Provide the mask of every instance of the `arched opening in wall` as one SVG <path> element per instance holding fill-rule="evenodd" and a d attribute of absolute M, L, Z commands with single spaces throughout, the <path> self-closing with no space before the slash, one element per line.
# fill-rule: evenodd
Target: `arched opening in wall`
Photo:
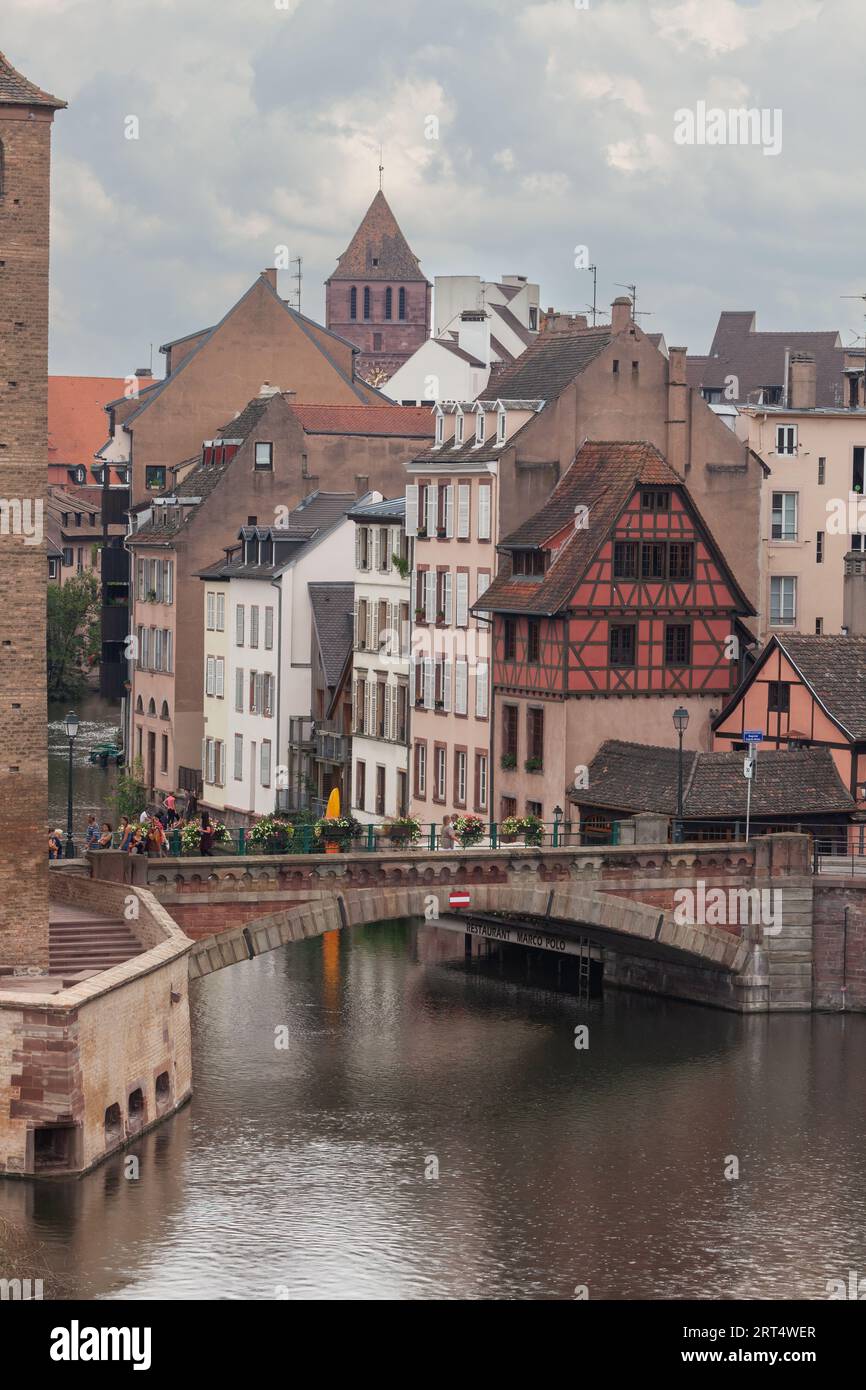
<path fill-rule="evenodd" d="M 357 319 L 357 287 L 352 287 L 350 291 L 350 317 L 353 321 Z"/>
<path fill-rule="evenodd" d="M 385 320 L 392 320 L 393 300 L 393 292 L 391 287 L 388 287 L 385 292 Z"/>
<path fill-rule="evenodd" d="M 156 708 L 155 701 L 152 696 L 149 702 L 147 712 L 149 716 L 156 716 Z"/>
<path fill-rule="evenodd" d="M 136 702 L 135 711 L 139 714 L 143 714 L 144 710 L 142 695 L 138 695 Z"/>
<path fill-rule="evenodd" d="M 128 1123 L 130 1131 L 138 1129 L 143 1125 L 145 1117 L 145 1106 L 143 1088 L 137 1087 L 130 1094 L 128 1100 Z"/>
<path fill-rule="evenodd" d="M 171 1099 L 171 1090 L 170 1075 L 168 1071 L 164 1071 L 157 1076 L 155 1084 L 155 1093 L 157 1110 L 162 1111 L 170 1105 Z"/>
<path fill-rule="evenodd" d="M 400 320 L 406 320 L 406 292 L 405 288 L 400 288 L 399 293 L 398 302 L 399 306 L 398 311 Z"/>
<path fill-rule="evenodd" d="M 77 1126 L 59 1126 L 55 1125 L 36 1128 L 33 1133 L 33 1171 L 63 1170 L 74 1167 L 76 1158 Z"/>
<path fill-rule="evenodd" d="M 365 287 L 363 300 L 364 308 L 363 312 L 365 321 L 371 317 L 371 291 L 369 287 Z"/>
<path fill-rule="evenodd" d="M 170 717 L 168 705 L 166 700 L 164 700 L 161 708 L 160 717 L 164 720 L 169 720 Z"/>
<path fill-rule="evenodd" d="M 105 1140 L 107 1145 L 118 1141 L 122 1136 L 122 1120 L 120 1104 L 116 1102 L 105 1109 L 104 1128 Z"/>

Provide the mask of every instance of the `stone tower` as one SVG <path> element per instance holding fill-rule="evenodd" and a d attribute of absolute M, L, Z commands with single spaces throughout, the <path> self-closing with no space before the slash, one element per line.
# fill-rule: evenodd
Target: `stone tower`
<path fill-rule="evenodd" d="M 336 270 L 326 283 L 326 325 L 361 349 L 356 362 L 356 374 L 373 385 L 382 385 L 430 336 L 431 286 L 424 276 L 380 188 L 344 254 L 340 256 Z"/>
<path fill-rule="evenodd" d="M 0 967 L 14 965 L 48 968 L 46 627 L 47 567 L 42 522 L 47 480 L 47 391 L 50 141 L 54 112 L 66 104 L 26 80 L 0 53 L 0 856 Z"/>

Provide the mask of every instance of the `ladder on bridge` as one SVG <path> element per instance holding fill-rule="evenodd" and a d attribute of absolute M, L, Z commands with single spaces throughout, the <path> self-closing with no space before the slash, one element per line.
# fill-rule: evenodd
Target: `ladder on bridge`
<path fill-rule="evenodd" d="M 591 944 L 588 938 L 582 936 L 579 940 L 577 995 L 579 1000 L 589 1002 L 591 981 Z"/>

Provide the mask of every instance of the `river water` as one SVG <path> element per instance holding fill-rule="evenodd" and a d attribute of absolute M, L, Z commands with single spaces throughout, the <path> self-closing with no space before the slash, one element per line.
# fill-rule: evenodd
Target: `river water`
<path fill-rule="evenodd" d="M 88 694 L 72 705 L 80 720 L 79 732 L 73 746 L 73 832 L 76 840 L 82 840 L 88 813 L 93 812 L 99 821 L 107 819 L 114 825 L 116 818 L 112 802 L 116 781 L 116 769 L 89 764 L 89 753 L 95 744 L 113 738 L 118 732 L 120 724 L 120 708 L 93 694 Z M 65 834 L 67 821 L 68 743 L 64 722 L 68 705 L 51 704 L 48 711 L 49 813 L 50 829 L 61 828 Z"/>
<path fill-rule="evenodd" d="M 465 962 L 461 937 L 422 924 L 386 923 L 304 941 L 192 985 L 196 1094 L 188 1107 L 137 1145 L 75 1184 L 0 1183 L 0 1274 L 43 1278 L 46 1298 L 571 1298 L 585 1285 L 590 1299 L 827 1298 L 827 1280 L 866 1270 L 866 1018 L 832 1016 L 742 1017 L 679 1003 L 610 991 L 584 1005 L 557 987 L 551 960 L 534 955 L 528 978 L 524 960 Z M 574 1047 L 579 1025 L 588 1026 L 588 1048 Z"/>

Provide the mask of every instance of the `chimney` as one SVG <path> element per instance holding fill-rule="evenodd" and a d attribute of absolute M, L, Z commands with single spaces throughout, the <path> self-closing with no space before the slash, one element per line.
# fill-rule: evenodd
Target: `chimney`
<path fill-rule="evenodd" d="M 620 296 L 615 299 L 611 306 L 611 327 L 613 334 L 618 334 L 624 331 L 632 321 L 632 300 L 627 296 Z"/>
<path fill-rule="evenodd" d="M 866 552 L 852 551 L 845 555 L 844 564 L 843 597 L 843 627 L 849 636 L 866 636 Z"/>
<path fill-rule="evenodd" d="M 560 333 L 584 330 L 588 327 L 586 315 L 560 312 L 550 307 L 542 316 L 540 329 L 541 333 Z"/>
<path fill-rule="evenodd" d="M 140 367 L 136 369 L 134 374 L 136 378 L 150 378 L 152 374 L 150 368 Z"/>
<path fill-rule="evenodd" d="M 816 405 L 816 367 L 814 355 L 809 353 L 797 353 L 791 355 L 789 365 L 789 397 L 788 404 L 791 409 L 814 409 Z"/>
<path fill-rule="evenodd" d="M 470 354 L 486 366 L 490 366 L 490 325 L 486 310 L 478 309 L 476 310 L 465 310 L 461 313 L 458 328 L 458 345 L 460 349 Z"/>
<path fill-rule="evenodd" d="M 687 348 L 683 346 L 671 346 L 668 352 L 667 460 L 677 473 L 684 477 L 688 468 L 687 413 L 688 403 L 688 387 L 686 381 L 686 362 Z"/>
<path fill-rule="evenodd" d="M 258 394 L 260 398 L 265 398 L 280 394 L 280 387 L 274 386 L 265 381 L 262 385 Z"/>
<path fill-rule="evenodd" d="M 274 267 L 269 267 L 261 271 L 262 278 L 266 279 L 273 289 L 277 290 L 277 269 Z"/>
<path fill-rule="evenodd" d="M 355 475 L 355 490 L 356 498 L 360 499 L 366 495 L 369 491 L 369 475 L 361 475 Z"/>

